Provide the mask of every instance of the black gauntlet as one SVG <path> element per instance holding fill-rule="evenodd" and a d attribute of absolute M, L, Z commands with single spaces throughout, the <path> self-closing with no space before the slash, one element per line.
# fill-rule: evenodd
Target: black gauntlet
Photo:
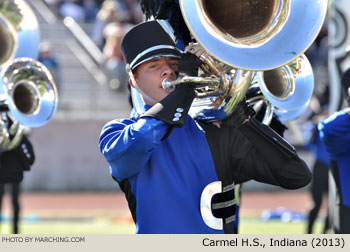
<path fill-rule="evenodd" d="M 194 89 L 195 85 L 192 83 L 183 83 L 176 86 L 175 90 L 172 92 L 165 98 L 143 114 L 141 117 L 153 117 L 163 121 L 175 127 L 183 127 L 185 123 L 187 116 L 193 100 L 195 97 L 195 93 Z M 198 76 L 198 69 L 202 62 L 197 56 L 189 52 L 182 55 L 179 61 L 179 72 L 184 75 L 194 76 Z"/>
<path fill-rule="evenodd" d="M 193 88 L 188 83 L 184 83 L 177 86 L 173 92 L 172 92 L 166 97 L 143 114 L 141 117 L 153 117 L 163 121 L 175 127 L 183 127 L 185 123 L 187 116 L 193 100 L 195 96 L 195 92 Z"/>
<path fill-rule="evenodd" d="M 203 63 L 196 55 L 189 52 L 182 54 L 180 61 L 179 59 L 179 73 L 183 75 L 194 76 L 198 76 L 198 70 L 199 68 L 202 64 Z"/>

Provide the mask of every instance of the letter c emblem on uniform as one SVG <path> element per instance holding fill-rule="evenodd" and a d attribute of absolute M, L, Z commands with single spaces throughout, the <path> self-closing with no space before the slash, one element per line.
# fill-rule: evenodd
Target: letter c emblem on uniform
<path fill-rule="evenodd" d="M 217 218 L 212 214 L 211 205 L 213 195 L 217 194 L 222 192 L 222 185 L 221 181 L 216 181 L 207 185 L 202 192 L 200 202 L 200 209 L 203 221 L 204 221 L 206 225 L 213 229 L 220 230 L 224 229 L 223 228 L 223 219 Z"/>

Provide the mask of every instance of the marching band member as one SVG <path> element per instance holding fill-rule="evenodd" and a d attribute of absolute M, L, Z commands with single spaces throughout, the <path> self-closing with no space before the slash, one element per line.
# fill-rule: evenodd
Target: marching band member
<path fill-rule="evenodd" d="M 188 112 L 195 95 L 194 87 L 188 83 L 178 84 L 174 91 L 169 93 L 162 88 L 162 81 L 166 78 L 170 80 L 176 79 L 179 72 L 190 76 L 197 75 L 201 61 L 194 54 L 184 53 L 177 49 L 171 37 L 163 28 L 158 21 L 147 21 L 132 28 L 125 36 L 122 43 L 122 52 L 129 69 L 130 83 L 143 97 L 146 112 L 129 119 L 112 120 L 103 127 L 99 141 L 100 150 L 109 164 L 112 177 L 118 182 L 127 199 L 138 233 L 237 233 L 233 224 L 235 217 L 235 198 L 234 185 L 251 179 L 289 189 L 301 188 L 310 182 L 311 174 L 306 164 L 297 154 L 294 148 L 267 126 L 260 123 L 252 116 L 251 110 L 244 101 L 240 103 L 230 117 L 218 124 L 198 122 L 189 116 Z M 222 189 L 211 197 L 202 193 L 219 181 Z M 208 218 L 201 209 L 203 202 L 209 202 L 211 210 Z M 222 226 L 214 226 L 210 224 L 212 220 L 222 220 Z"/>
<path fill-rule="evenodd" d="M 2 200 L 5 193 L 5 189 L 7 185 L 11 187 L 11 191 L 13 214 L 13 228 L 12 232 L 15 234 L 19 233 L 20 205 L 19 199 L 21 190 L 20 189 L 20 183 L 23 179 L 23 175 L 24 171 L 29 171 L 35 160 L 35 155 L 33 147 L 27 136 L 23 135 L 19 145 L 9 149 L 3 146 L 0 146 L 0 224 L 1 222 L 1 216 Z M 9 111 L 7 104 L 0 104 L 0 120 L 1 124 L 6 125 L 9 129 L 13 123 L 8 115 Z M 11 135 L 11 140 L 15 136 Z"/>
<path fill-rule="evenodd" d="M 350 109 L 349 107 L 337 112 L 336 112 L 324 119 L 319 123 L 318 128 L 320 131 L 320 136 L 330 156 L 330 167 L 336 184 L 337 204 L 335 208 L 334 225 L 334 229 L 335 233 L 344 234 L 350 234 L 350 188 L 349 184 L 350 174 L 350 157 L 349 153 L 350 149 Z M 342 87 L 349 105 L 350 105 L 350 69 L 342 76 Z"/>

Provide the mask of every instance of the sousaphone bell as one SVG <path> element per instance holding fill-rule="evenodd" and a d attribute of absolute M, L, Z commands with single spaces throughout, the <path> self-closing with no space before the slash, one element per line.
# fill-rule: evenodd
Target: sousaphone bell
<path fill-rule="evenodd" d="M 166 80 L 163 86 L 167 88 L 183 82 L 194 82 L 199 84 L 196 89 L 197 97 L 191 109 L 195 115 L 211 120 L 220 120 L 229 115 L 234 109 L 235 105 L 242 100 L 254 81 L 258 80 L 259 85 L 265 97 L 272 105 L 272 110 L 289 111 L 300 112 L 311 97 L 314 83 L 312 69 L 307 59 L 303 54 L 314 41 L 323 25 L 326 16 L 327 0 L 290 1 L 292 0 L 225 0 L 218 2 L 207 0 L 179 0 L 183 17 L 191 33 L 201 47 L 207 52 L 208 56 L 202 58 L 205 68 L 212 72 L 204 71 L 203 78 L 192 79 L 186 76 L 172 82 Z M 240 76 L 246 76 L 243 82 L 236 79 Z M 211 83 L 206 86 L 200 83 Z M 269 88 L 265 85 L 269 81 Z M 282 85 L 293 84 L 288 87 Z M 206 89 L 211 92 L 206 93 Z"/>

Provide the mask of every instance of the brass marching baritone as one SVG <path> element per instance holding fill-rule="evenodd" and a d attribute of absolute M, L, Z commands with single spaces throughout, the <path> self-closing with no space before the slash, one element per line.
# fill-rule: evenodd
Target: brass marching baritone
<path fill-rule="evenodd" d="M 27 3 L 22 0 L 6 0 L 0 2 L 0 67 L 1 71 L 0 84 L 0 151 L 10 150 L 16 147 L 21 141 L 25 128 L 32 127 L 39 127 L 45 124 L 52 118 L 56 111 L 58 103 L 58 99 L 56 86 L 48 69 L 41 63 L 34 59 L 38 56 L 38 46 L 40 38 L 38 27 L 38 22 L 33 12 Z"/>
<path fill-rule="evenodd" d="M 195 78 L 184 76 L 172 82 L 165 80 L 162 86 L 167 90 L 175 85 L 186 82 L 194 82 L 199 84 L 196 90 L 197 96 L 191 109 L 191 114 L 209 121 L 220 120 L 228 116 L 245 96 L 247 91 L 257 83 L 263 94 L 260 98 L 268 103 L 270 114 L 274 111 L 282 118 L 290 119 L 302 112 L 311 96 L 313 89 L 313 78 L 312 69 L 304 53 L 316 38 L 324 22 L 327 9 L 327 0 L 292 1 L 288 0 L 248 0 L 244 1 L 226 0 L 218 2 L 207 0 L 179 0 L 181 11 L 187 26 L 197 42 L 210 56 L 200 58 L 204 63 L 201 76 Z M 264 84 L 269 83 L 269 88 Z M 259 100 L 255 99 L 254 104 Z M 256 109 L 260 106 L 256 104 Z"/>

